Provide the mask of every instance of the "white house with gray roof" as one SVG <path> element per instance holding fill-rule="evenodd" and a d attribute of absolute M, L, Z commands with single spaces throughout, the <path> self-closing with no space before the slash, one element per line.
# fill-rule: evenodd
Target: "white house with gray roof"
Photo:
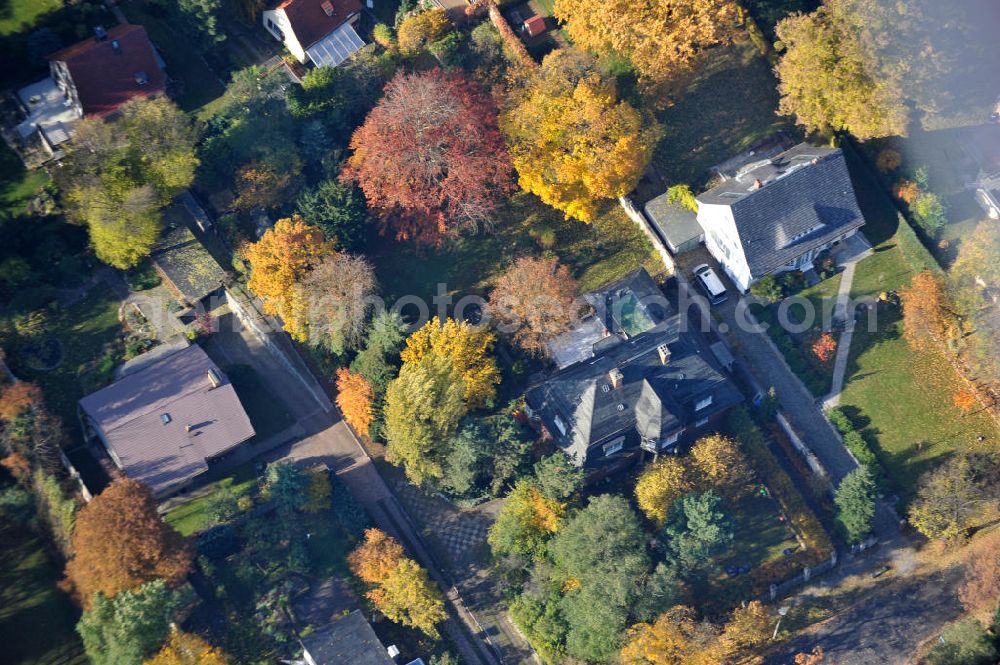
<path fill-rule="evenodd" d="M 756 281 L 765 276 L 793 270 L 809 270 L 820 253 L 857 232 L 865 223 L 857 202 L 842 150 L 802 143 L 771 158 L 747 165 L 731 178 L 696 197 L 698 204 L 697 220 L 705 232 L 705 246 L 740 290 L 745 291 Z"/>

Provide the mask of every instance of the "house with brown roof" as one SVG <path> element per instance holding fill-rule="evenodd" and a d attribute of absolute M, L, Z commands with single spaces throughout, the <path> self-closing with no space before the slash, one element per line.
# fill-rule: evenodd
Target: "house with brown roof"
<path fill-rule="evenodd" d="M 211 462 L 251 438 L 255 432 L 231 382 L 199 346 L 181 343 L 171 346 L 159 347 L 123 367 L 116 382 L 79 400 L 79 413 L 87 438 L 98 438 L 114 462 L 126 475 L 149 485 L 157 498 L 165 498 L 185 488 L 194 478 L 208 470 Z"/>
<path fill-rule="evenodd" d="M 94 36 L 49 55 L 50 76 L 17 92 L 26 119 L 18 125 L 17 132 L 23 141 L 37 136 L 50 152 L 70 138 L 78 120 L 87 117 L 109 117 L 132 99 L 157 96 L 165 93 L 167 80 L 162 60 L 150 40 L 144 27 L 137 25 L 119 25 L 107 30 L 101 27 L 94 28 Z"/>
<path fill-rule="evenodd" d="M 263 25 L 273 37 L 284 44 L 290 53 L 302 64 L 311 62 L 318 67 L 339 65 L 365 45 L 357 31 L 363 6 L 361 0 L 283 0 L 273 8 L 263 12 Z"/>

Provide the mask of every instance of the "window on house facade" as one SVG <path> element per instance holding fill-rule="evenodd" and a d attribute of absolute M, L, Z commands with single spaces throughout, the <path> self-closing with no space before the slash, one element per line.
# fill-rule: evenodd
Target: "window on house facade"
<path fill-rule="evenodd" d="M 709 423 L 709 418 L 704 418 L 706 419 L 701 419 L 697 421 L 696 420 L 695 427 L 699 428 L 703 427 Z"/>
<path fill-rule="evenodd" d="M 714 398 L 710 395 L 698 401 L 695 405 L 695 410 L 698 411 L 702 410 L 706 408 L 712 404 L 712 399 Z"/>
<path fill-rule="evenodd" d="M 608 443 L 603 446 L 604 455 L 609 456 L 620 451 L 623 447 L 624 443 L 624 437 L 620 437 L 615 439 Z"/>
<path fill-rule="evenodd" d="M 680 430 L 664 438 L 661 443 L 661 447 L 666 447 L 677 443 L 680 435 L 683 430 Z"/>

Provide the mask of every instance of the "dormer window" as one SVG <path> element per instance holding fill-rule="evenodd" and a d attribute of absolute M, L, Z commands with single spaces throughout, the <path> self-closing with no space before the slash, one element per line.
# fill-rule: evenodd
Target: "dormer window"
<path fill-rule="evenodd" d="M 134 78 L 136 82 L 139 86 L 143 86 L 148 84 L 149 80 L 148 76 L 145 71 L 140 71 L 135 73 Z"/>
<path fill-rule="evenodd" d="M 624 443 L 624 437 L 620 437 L 608 443 L 603 446 L 603 451 L 605 456 L 609 456 L 622 450 Z"/>
<path fill-rule="evenodd" d="M 706 408 L 712 404 L 713 398 L 711 395 L 708 396 L 698 401 L 695 405 L 695 411 L 700 411 Z"/>

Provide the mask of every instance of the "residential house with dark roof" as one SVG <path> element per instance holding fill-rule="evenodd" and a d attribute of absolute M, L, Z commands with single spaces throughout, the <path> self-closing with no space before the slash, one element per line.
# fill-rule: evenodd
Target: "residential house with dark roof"
<path fill-rule="evenodd" d="M 150 40 L 144 27 L 130 24 L 116 26 L 106 30 L 101 27 L 94 28 L 94 36 L 49 55 L 50 76 L 20 91 L 18 95 L 27 117 L 16 129 L 23 141 L 34 135 L 40 137 L 49 151 L 69 139 L 78 120 L 87 117 L 109 117 L 129 100 L 165 94 L 167 80 L 163 62 Z"/>
<path fill-rule="evenodd" d="M 820 253 L 857 232 L 865 223 L 857 202 L 842 150 L 802 143 L 773 157 L 749 164 L 738 171 L 735 176 L 697 196 L 698 208 L 697 220 L 704 230 L 706 247 L 741 291 L 745 291 L 756 281 L 764 276 L 794 270 L 809 270 Z"/>
<path fill-rule="evenodd" d="M 303 660 L 309 665 L 395 665 L 394 661 L 360 611 L 355 610 L 345 616 L 336 619 L 330 623 L 313 631 L 299 640 L 303 650 Z"/>
<path fill-rule="evenodd" d="M 165 498 L 183 489 L 197 476 L 208 470 L 210 462 L 251 438 L 255 432 L 231 382 L 199 346 L 179 344 L 161 353 L 154 349 L 149 361 L 142 356 L 135 362 L 124 366 L 116 382 L 79 400 L 79 412 L 86 436 L 95 436 L 103 445 L 114 462 L 126 475 L 149 485 L 157 498 Z"/>
<path fill-rule="evenodd" d="M 577 465 L 601 474 L 613 471 L 633 460 L 640 450 L 656 453 L 674 450 L 682 443 L 710 430 L 725 411 L 742 401 L 742 394 L 725 374 L 699 332 L 688 329 L 686 316 L 673 313 L 662 294 L 647 289 L 652 280 L 642 269 L 602 290 L 600 296 L 590 301 L 604 301 L 605 307 L 594 314 L 604 325 L 604 334 L 593 343 L 592 354 L 564 367 L 526 392 L 527 412 Z"/>
<path fill-rule="evenodd" d="M 284 45 L 296 60 L 303 64 L 311 62 L 318 67 L 339 65 L 365 45 L 357 31 L 363 6 L 361 0 L 284 0 L 272 8 L 263 12 L 263 23 L 268 32 Z"/>

